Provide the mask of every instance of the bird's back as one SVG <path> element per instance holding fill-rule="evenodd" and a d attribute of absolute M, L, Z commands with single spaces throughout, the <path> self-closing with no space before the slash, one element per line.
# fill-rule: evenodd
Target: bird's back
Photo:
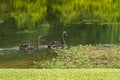
<path fill-rule="evenodd" d="M 23 44 L 20 46 L 20 50 L 33 50 L 35 47 L 33 45 L 27 44 Z"/>
<path fill-rule="evenodd" d="M 62 47 L 64 45 L 60 42 L 56 41 L 53 41 L 48 44 L 48 48 L 57 47 Z"/>

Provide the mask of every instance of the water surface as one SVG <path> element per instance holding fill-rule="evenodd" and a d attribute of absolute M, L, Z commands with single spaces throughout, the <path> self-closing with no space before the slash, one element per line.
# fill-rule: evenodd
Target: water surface
<path fill-rule="evenodd" d="M 1 27 L 0 25 L 0 51 L 7 50 L 19 50 L 19 46 L 26 43 L 29 44 L 36 45 L 38 35 L 44 35 L 45 39 L 45 41 L 44 43 L 40 42 L 40 44 L 45 45 L 46 45 L 51 41 L 58 40 L 56 41 L 61 41 L 61 36 L 63 31 L 67 31 L 68 32 L 68 36 L 64 38 L 68 46 L 75 46 L 80 44 L 84 45 L 89 44 L 118 44 L 120 40 L 120 30 L 119 25 L 88 25 L 71 25 L 59 26 L 53 25 L 55 26 L 48 26 L 42 25 L 44 26 L 37 27 L 33 29 L 24 29 L 22 30 L 10 27 L 9 25 L 7 26 L 2 25 Z"/>

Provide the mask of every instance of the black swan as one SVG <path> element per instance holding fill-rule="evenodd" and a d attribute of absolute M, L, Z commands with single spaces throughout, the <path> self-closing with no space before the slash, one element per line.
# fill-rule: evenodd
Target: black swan
<path fill-rule="evenodd" d="M 67 31 L 63 31 L 62 36 L 62 42 L 54 41 L 53 41 L 48 44 L 48 48 L 52 48 L 50 49 L 55 48 L 64 48 L 66 45 L 65 38 L 64 40 L 64 35 L 67 36 L 68 35 Z"/>
<path fill-rule="evenodd" d="M 40 45 L 40 39 L 43 43 L 44 39 L 44 37 L 43 36 L 39 36 L 37 41 L 37 45 L 35 46 L 34 46 L 30 44 L 23 44 L 20 46 L 20 50 L 27 51 L 32 50 L 39 49 Z"/>

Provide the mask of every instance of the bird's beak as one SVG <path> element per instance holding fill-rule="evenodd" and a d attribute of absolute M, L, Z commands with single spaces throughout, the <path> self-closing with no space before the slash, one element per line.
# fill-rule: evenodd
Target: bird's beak
<path fill-rule="evenodd" d="M 42 39 L 42 42 L 44 42 L 44 39 Z"/>
<path fill-rule="evenodd" d="M 67 36 L 68 36 L 67 32 L 66 35 Z"/>

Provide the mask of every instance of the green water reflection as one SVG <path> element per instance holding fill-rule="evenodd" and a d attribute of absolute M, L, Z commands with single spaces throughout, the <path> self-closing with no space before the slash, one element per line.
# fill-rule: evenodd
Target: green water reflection
<path fill-rule="evenodd" d="M 49 43 L 49 42 L 54 40 L 61 41 L 61 35 L 64 30 L 68 31 L 68 36 L 66 37 L 65 38 L 67 44 L 70 45 L 88 44 L 115 44 L 119 43 L 120 39 L 120 30 L 119 25 L 109 25 L 111 26 L 103 25 L 99 25 L 101 26 L 95 25 L 74 25 L 58 26 L 44 26 L 46 25 L 37 26 L 36 28 L 32 29 L 28 29 L 20 30 L 16 28 L 15 27 L 8 24 L 5 24 L 0 26 L 0 45 L 1 49 L 3 47 L 10 47 L 19 46 L 21 44 L 25 43 L 29 43 L 35 45 L 36 45 L 37 36 L 42 35 L 46 36 L 45 37 L 45 42 L 41 44 L 44 45 L 45 45 Z"/>

